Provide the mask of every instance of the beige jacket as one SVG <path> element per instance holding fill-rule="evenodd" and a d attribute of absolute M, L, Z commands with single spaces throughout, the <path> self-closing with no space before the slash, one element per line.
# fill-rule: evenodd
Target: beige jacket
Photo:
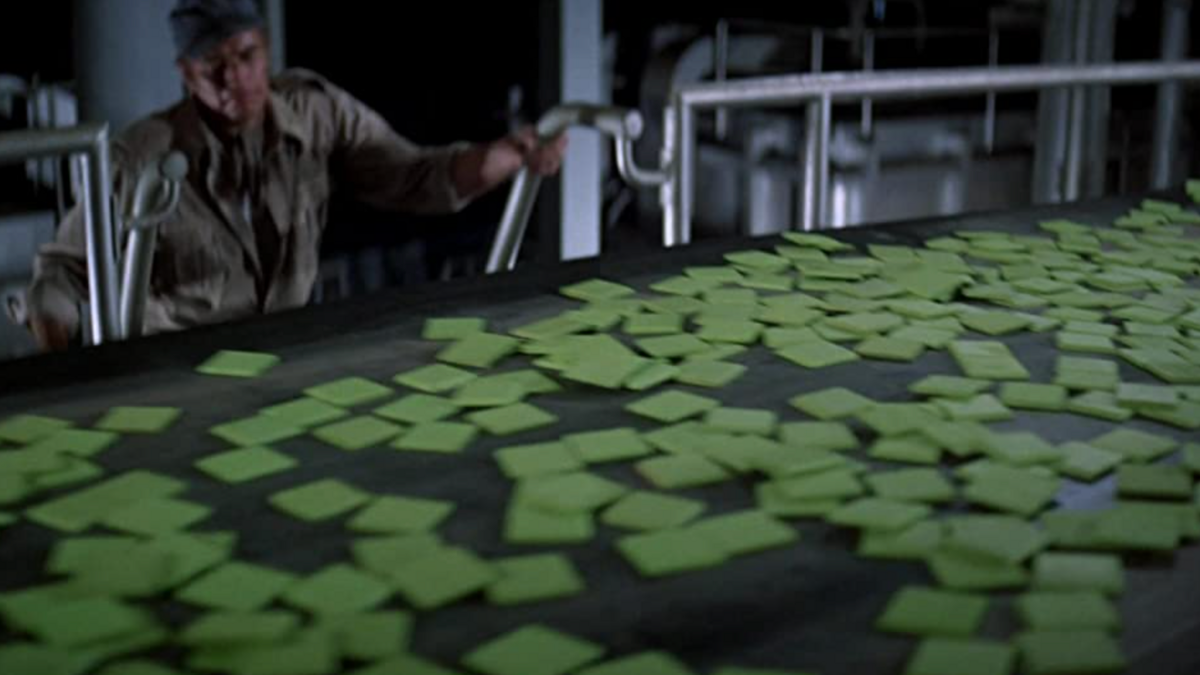
<path fill-rule="evenodd" d="M 467 201 L 456 194 L 450 174 L 451 157 L 466 144 L 434 148 L 419 147 L 394 132 L 382 117 L 344 91 L 314 73 L 292 69 L 272 81 L 271 103 L 264 139 L 261 198 L 278 234 L 280 246 L 272 269 L 262 269 L 254 231 L 242 215 L 242 206 L 220 197 L 222 180 L 231 169 L 230 155 L 201 119 L 191 98 L 135 124 L 113 142 L 111 153 L 116 211 L 127 211 L 134 181 L 141 170 L 174 149 L 184 153 L 190 167 L 176 214 L 160 225 L 144 325 L 145 333 L 178 329 L 306 305 L 318 274 L 319 248 L 331 192 L 337 189 L 378 208 L 417 213 L 448 213 L 461 209 Z M 41 248 L 27 298 L 29 315 L 52 317 L 79 332 L 81 303 L 87 299 L 85 240 L 82 215 L 76 207 L 61 224 L 56 241 Z"/>

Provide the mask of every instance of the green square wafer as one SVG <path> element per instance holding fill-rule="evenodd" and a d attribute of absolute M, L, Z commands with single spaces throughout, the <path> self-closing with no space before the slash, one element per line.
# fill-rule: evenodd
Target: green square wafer
<path fill-rule="evenodd" d="M 868 455 L 873 459 L 897 462 L 932 465 L 937 463 L 941 456 L 941 447 L 918 434 L 907 434 L 909 435 L 879 438 L 868 451 Z"/>
<path fill-rule="evenodd" d="M 861 357 L 856 353 L 825 340 L 800 343 L 779 350 L 775 353 L 782 358 L 805 368 L 816 369 L 858 361 Z"/>
<path fill-rule="evenodd" d="M 590 302 L 625 298 L 636 294 L 635 289 L 616 283 L 601 279 L 592 279 L 568 285 L 560 288 L 559 292 L 566 297 Z"/>
<path fill-rule="evenodd" d="M 506 606 L 539 602 L 578 595 L 584 592 L 586 585 L 585 581 L 569 558 L 561 553 L 548 553 L 492 560 L 492 563 L 499 576 L 485 591 L 489 602 L 496 605 Z"/>
<path fill-rule="evenodd" d="M 634 467 L 639 474 L 656 487 L 667 490 L 693 488 L 729 480 L 732 476 L 719 465 L 698 455 L 677 455 L 673 456 L 657 457 L 640 461 Z"/>
<path fill-rule="evenodd" d="M 557 441 L 552 442 L 505 447 L 496 451 L 493 456 L 505 475 L 512 480 L 550 474 L 575 471 L 584 468 L 584 462 L 566 443 Z"/>
<path fill-rule="evenodd" d="M 1192 495 L 1193 486 L 1191 477 L 1185 469 L 1177 466 L 1151 465 L 1125 465 L 1117 468 L 1117 493 L 1123 496 L 1177 499 L 1186 499 Z"/>
<path fill-rule="evenodd" d="M 922 560 L 939 548 L 943 537 L 943 529 L 939 521 L 925 520 L 900 530 L 888 532 L 867 531 L 861 532 L 857 554 L 863 557 L 896 560 Z"/>
<path fill-rule="evenodd" d="M 984 515 L 972 514 L 952 517 L 946 521 L 947 529 L 944 547 L 990 559 L 1008 563 L 1020 563 L 1044 549 L 1049 543 L 1049 537 L 1041 530 L 1023 519 L 1010 516 Z"/>
<path fill-rule="evenodd" d="M 563 513 L 574 513 L 591 511 L 617 500 L 630 490 L 624 485 L 591 473 L 581 471 L 527 479 L 520 484 L 517 497 L 521 503 L 552 512 Z"/>
<path fill-rule="evenodd" d="M 1109 472 L 1123 461 L 1122 455 L 1108 450 L 1103 450 L 1081 442 L 1069 442 L 1059 446 L 1062 456 L 1057 468 L 1064 475 L 1073 479 L 1088 482 L 1092 482 Z"/>
<path fill-rule="evenodd" d="M 485 589 L 499 578 L 499 574 L 492 565 L 468 550 L 455 547 L 445 547 L 399 566 L 392 571 L 391 580 L 397 591 L 413 606 L 422 610 L 433 610 L 452 603 Z"/>
<path fill-rule="evenodd" d="M 340 421 L 313 430 L 312 435 L 325 443 L 347 451 L 358 451 L 373 446 L 382 444 L 396 437 L 403 431 L 403 427 L 369 415 L 364 415 Z"/>
<path fill-rule="evenodd" d="M 415 424 L 438 421 L 456 414 L 460 409 L 459 404 L 443 397 L 424 394 L 411 394 L 389 404 L 375 409 L 373 413 L 378 416 L 392 421 L 410 424 Z"/>
<path fill-rule="evenodd" d="M 698 517 L 707 508 L 703 502 L 678 496 L 637 490 L 626 495 L 603 511 L 600 516 L 601 522 L 608 526 L 637 531 L 651 531 L 683 526 Z"/>
<path fill-rule="evenodd" d="M 797 531 L 790 525 L 761 510 L 755 509 L 722 514 L 703 519 L 689 525 L 687 529 L 699 534 L 728 557 L 743 555 L 788 545 L 800 539 Z"/>
<path fill-rule="evenodd" d="M 0 440 L 21 444 L 29 444 L 50 436 L 59 431 L 70 427 L 71 423 L 65 420 L 43 416 L 26 414 L 22 414 L 9 417 L 0 422 Z"/>
<path fill-rule="evenodd" d="M 255 416 L 229 422 L 212 427 L 209 433 L 236 446 L 260 446 L 272 444 L 302 435 L 304 431 L 303 427 L 296 426 L 280 417 L 261 414 Z"/>
<path fill-rule="evenodd" d="M 582 543 L 591 540 L 596 532 L 591 512 L 555 512 L 515 502 L 509 504 L 506 514 L 504 525 L 504 539 L 508 544 L 527 545 L 544 545 Z"/>
<path fill-rule="evenodd" d="M 668 390 L 633 402 L 625 406 L 626 411 L 664 423 L 676 423 L 693 416 L 699 415 L 720 405 L 718 400 L 699 395 L 677 390 Z"/>
<path fill-rule="evenodd" d="M 987 380 L 967 378 L 956 376 L 936 374 L 924 378 L 914 383 L 908 387 L 910 392 L 921 395 L 960 399 L 972 398 L 982 393 L 991 387 L 993 383 Z"/>
<path fill-rule="evenodd" d="M 344 409 L 313 398 L 303 397 L 294 400 L 264 408 L 259 411 L 261 416 L 280 420 L 294 427 L 309 428 L 329 423 L 346 417 L 349 413 Z"/>
<path fill-rule="evenodd" d="M 1124 572 L 1121 558 L 1117 555 L 1105 553 L 1083 553 L 1045 552 L 1036 557 L 1032 567 L 1034 588 L 1046 591 L 1096 591 L 1111 595 L 1121 594 L 1125 587 Z"/>
<path fill-rule="evenodd" d="M 536 624 L 530 624 L 478 646 L 463 656 L 462 662 L 473 670 L 488 675 L 564 675 L 603 657 L 607 649 L 597 644 Z"/>
<path fill-rule="evenodd" d="M 1033 630 L 1117 630 L 1121 622 L 1117 610 L 1105 596 L 1096 591 L 1044 592 L 1025 593 L 1014 600 L 1014 607 L 1026 627 Z"/>
<path fill-rule="evenodd" d="M 322 479 L 272 494 L 268 500 L 273 507 L 287 514 L 299 519 L 312 522 L 329 519 L 358 508 L 370 500 L 370 494 L 336 479 Z"/>
<path fill-rule="evenodd" d="M 207 518 L 213 510 L 203 505 L 171 498 L 161 498 L 137 502 L 126 507 L 107 514 L 101 522 L 107 527 L 124 532 L 146 536 L 161 535 L 184 529 Z"/>
<path fill-rule="evenodd" d="M 229 377 L 248 378 L 258 377 L 264 374 L 280 362 L 279 357 L 272 354 L 253 352 L 229 350 L 222 350 L 214 354 L 196 368 L 197 372 L 208 375 Z"/>
<path fill-rule="evenodd" d="M 400 435 L 390 445 L 393 449 L 411 451 L 445 453 L 460 453 L 471 444 L 478 434 L 478 429 L 470 424 L 440 421 L 417 424 Z"/>
<path fill-rule="evenodd" d="M 187 625 L 177 637 L 179 643 L 194 647 L 210 645 L 242 646 L 260 644 L 268 644 L 281 641 L 298 628 L 301 618 L 293 612 L 274 610 L 256 612 L 215 612 L 207 614 Z"/>
<path fill-rule="evenodd" d="M 651 454 L 652 449 L 636 430 L 630 427 L 615 428 L 563 435 L 561 442 L 582 462 L 593 464 L 634 459 Z"/>
<path fill-rule="evenodd" d="M 929 569 L 938 583 L 945 588 L 967 591 L 985 591 L 1018 588 L 1024 587 L 1028 582 L 1028 574 L 1021 566 L 943 547 L 926 558 Z"/>
<path fill-rule="evenodd" d="M 988 607 L 988 597 L 980 595 L 907 585 L 894 594 L 874 624 L 877 629 L 889 632 L 925 636 L 950 636 L 965 637 L 973 635 L 981 624 Z"/>
<path fill-rule="evenodd" d="M 677 529 L 667 529 L 648 533 L 628 535 L 617 540 L 616 547 L 625 559 L 644 577 L 659 577 L 708 568 L 724 563 L 727 558 L 720 548 L 702 534 L 690 528 Z"/>
<path fill-rule="evenodd" d="M 1134 429 L 1126 428 L 1118 428 L 1092 439 L 1088 443 L 1094 447 L 1119 453 L 1129 461 L 1140 462 L 1152 461 L 1169 454 L 1179 447 L 1179 442 L 1171 438 Z"/>
<path fill-rule="evenodd" d="M 426 340 L 437 341 L 449 341 L 458 340 L 468 336 L 486 331 L 487 323 L 485 319 L 473 317 L 449 317 L 445 318 L 431 318 L 426 320 L 423 326 L 421 337 Z"/>
<path fill-rule="evenodd" d="M 1069 400 L 1065 409 L 1070 412 L 1115 422 L 1123 422 L 1133 417 L 1133 411 L 1119 406 L 1114 395 L 1106 391 L 1091 391 Z"/>
<path fill-rule="evenodd" d="M 874 401 L 854 391 L 841 387 L 835 387 L 793 397 L 789 400 L 789 404 L 801 411 L 820 420 L 840 419 L 851 416 L 874 405 Z"/>
<path fill-rule="evenodd" d="M 398 655 L 409 648 L 414 621 L 411 613 L 404 611 L 375 611 L 323 617 L 315 629 L 332 635 L 337 648 L 344 658 L 373 662 Z"/>
<path fill-rule="evenodd" d="M 955 492 L 953 485 L 935 468 L 916 468 L 868 474 L 864 480 L 874 493 L 880 497 L 893 500 L 928 503 L 944 503 L 953 499 Z"/>
<path fill-rule="evenodd" d="M 866 497 L 846 504 L 831 512 L 826 517 L 827 521 L 836 525 L 881 531 L 894 531 L 910 526 L 929 515 L 930 509 L 925 505 L 872 497 Z"/>
<path fill-rule="evenodd" d="M 212 477 L 227 483 L 241 483 L 292 469 L 299 464 L 293 458 L 266 447 L 247 447 L 208 456 L 195 463 L 196 468 Z"/>
<path fill-rule="evenodd" d="M 160 433 L 172 425 L 183 412 L 178 408 L 168 407 L 151 407 L 119 406 L 111 409 L 95 424 L 95 428 L 102 430 L 123 433 Z"/>
<path fill-rule="evenodd" d="M 476 333 L 465 337 L 446 346 L 436 355 L 438 361 L 451 365 L 481 369 L 490 368 L 506 357 L 515 352 L 519 344 L 519 340 L 513 337 L 486 333 Z"/>
<path fill-rule="evenodd" d="M 262 609 L 297 581 L 297 577 L 291 573 L 238 561 L 231 561 L 211 570 L 178 590 L 174 595 L 175 599 L 201 607 L 231 611 L 250 611 Z"/>
<path fill-rule="evenodd" d="M 1060 673 L 1116 673 L 1125 670 L 1126 661 L 1116 640 L 1105 631 L 1032 631 L 1017 635 L 1016 640 L 1026 672 L 1030 675 L 1052 675 Z"/>
<path fill-rule="evenodd" d="M 688 361 L 680 366 L 679 371 L 675 376 L 675 381 L 683 384 L 711 388 L 717 388 L 722 387 L 739 378 L 748 370 L 747 366 L 739 364 L 720 361 Z"/>
<path fill-rule="evenodd" d="M 453 390 L 477 378 L 476 374 L 456 367 L 443 364 L 432 364 L 398 374 L 392 380 L 398 384 L 430 394 L 439 394 Z"/>
<path fill-rule="evenodd" d="M 709 344 L 690 334 L 673 335 L 643 338 L 635 340 L 635 344 L 648 355 L 655 358 L 679 358 L 705 351 L 709 349 Z"/>
<path fill-rule="evenodd" d="M 386 495 L 378 498 L 361 510 L 347 522 L 347 527 L 352 531 L 368 534 L 397 534 L 427 532 L 434 529 L 454 512 L 456 504 L 447 501 L 405 496 Z"/>
<path fill-rule="evenodd" d="M 1068 393 L 1066 388 L 1059 385 L 1023 382 L 1006 382 L 1001 386 L 999 396 L 1001 401 L 1007 406 L 1020 409 L 1046 411 L 1060 411 L 1064 409 L 1068 400 Z"/>
<path fill-rule="evenodd" d="M 904 675 L 1009 675 L 1012 671 L 1016 653 L 1013 647 L 1004 643 L 986 639 L 971 639 L 934 637 L 921 641 L 905 668 Z"/>
<path fill-rule="evenodd" d="M 508 406 L 479 411 L 466 416 L 466 420 L 493 435 L 509 435 L 551 425 L 557 422 L 558 418 L 553 414 L 527 403 L 519 403 Z"/>
<path fill-rule="evenodd" d="M 383 603 L 391 594 L 390 589 L 381 581 L 345 563 L 337 563 L 324 568 L 288 587 L 282 594 L 282 600 L 288 604 L 318 616 L 340 615 L 369 610 Z"/>
<path fill-rule="evenodd" d="M 350 407 L 375 401 L 385 398 L 392 394 L 392 389 L 388 387 L 365 378 L 355 376 L 340 379 L 305 389 L 304 393 L 309 396 L 337 406 Z"/>

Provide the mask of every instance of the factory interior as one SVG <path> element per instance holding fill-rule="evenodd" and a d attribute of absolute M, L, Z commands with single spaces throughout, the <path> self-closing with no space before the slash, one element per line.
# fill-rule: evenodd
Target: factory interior
<path fill-rule="evenodd" d="M 1186 675 L 1200 672 L 1200 22 L 1193 0 L 655 0 L 522 0 L 500 3 L 241 0 L 42 0 L 0 25 L 0 675 L 332 675 Z"/>

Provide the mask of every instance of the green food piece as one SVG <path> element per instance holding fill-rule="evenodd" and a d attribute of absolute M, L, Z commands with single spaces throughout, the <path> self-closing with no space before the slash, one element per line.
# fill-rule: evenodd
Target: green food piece
<path fill-rule="evenodd" d="M 877 496 L 890 500 L 929 503 L 944 503 L 952 500 L 955 493 L 953 486 L 937 469 L 927 468 L 917 468 L 869 474 L 864 480 Z"/>
<path fill-rule="evenodd" d="M 478 434 L 477 428 L 469 424 L 450 422 L 430 422 L 414 426 L 394 440 L 390 445 L 393 449 L 409 451 L 447 453 L 458 453 L 468 447 Z"/>
<path fill-rule="evenodd" d="M 1107 549 L 1165 552 L 1172 551 L 1179 546 L 1181 534 L 1181 521 L 1164 518 L 1162 512 L 1155 509 L 1131 508 L 1118 504 L 1117 507 L 1101 512 L 1095 521 L 1094 542 Z"/>
<path fill-rule="evenodd" d="M 1033 587 L 1041 591 L 1098 591 L 1110 596 L 1117 595 L 1124 591 L 1124 569 L 1121 564 L 1121 558 L 1110 554 L 1079 554 L 1079 552 L 1045 552 L 1033 559 Z"/>
<path fill-rule="evenodd" d="M 211 508 L 198 504 L 170 498 L 161 498 L 140 501 L 107 514 L 100 522 L 109 528 L 128 533 L 149 536 L 165 534 L 186 528 L 207 518 L 212 512 Z"/>
<path fill-rule="evenodd" d="M 110 409 L 95 425 L 95 429 L 123 433 L 160 433 L 172 425 L 182 413 L 181 409 L 169 407 L 141 407 L 119 406 Z"/>
<path fill-rule="evenodd" d="M 791 544 L 799 539 L 798 533 L 789 525 L 760 510 L 749 510 L 739 512 L 729 513 L 704 519 L 689 525 L 688 529 L 699 534 L 724 554 L 730 557 L 758 552 Z"/>
<path fill-rule="evenodd" d="M 1108 450 L 1103 450 L 1081 442 L 1068 442 L 1058 447 L 1063 455 L 1057 469 L 1063 474 L 1074 479 L 1091 483 L 1109 472 L 1123 461 L 1123 457 L 1119 454 Z"/>
<path fill-rule="evenodd" d="M 719 361 L 687 361 L 680 367 L 679 372 L 674 379 L 679 383 L 702 387 L 715 388 L 723 387 L 742 376 L 749 369 L 744 365 Z"/>
<path fill-rule="evenodd" d="M 896 315 L 885 312 L 877 312 L 875 313 L 862 313 L 839 316 L 828 320 L 827 324 L 835 329 L 862 337 L 866 337 L 874 334 L 883 333 L 896 329 L 904 324 L 904 319 Z"/>
<path fill-rule="evenodd" d="M 402 427 L 369 415 L 365 415 L 337 422 L 313 430 L 312 435 L 325 443 L 347 451 L 358 451 L 373 446 L 382 444 L 394 438 L 403 431 Z"/>
<path fill-rule="evenodd" d="M 596 357 L 587 357 L 564 369 L 561 374 L 564 379 L 607 389 L 619 389 L 646 367 L 655 362 L 630 354 L 621 353 L 612 355 L 602 354 Z"/>
<path fill-rule="evenodd" d="M 279 357 L 271 354 L 244 351 L 222 350 L 214 354 L 196 369 L 199 373 L 208 375 L 245 378 L 260 377 L 280 362 Z"/>
<path fill-rule="evenodd" d="M 541 625 L 531 624 L 478 646 L 463 657 L 462 662 L 474 670 L 487 675 L 563 675 L 601 658 L 605 653 L 605 648 L 591 642 L 559 632 Z"/>
<path fill-rule="evenodd" d="M 725 562 L 726 557 L 721 548 L 700 532 L 690 528 L 678 529 L 668 529 L 647 533 L 628 535 L 615 541 L 617 549 L 640 574 L 647 577 L 659 577 L 712 567 Z"/>
<path fill-rule="evenodd" d="M 587 472 L 575 472 L 528 479 L 521 484 L 519 492 L 519 500 L 524 504 L 556 513 L 568 513 L 589 512 L 613 502 L 629 492 L 629 487 Z"/>
<path fill-rule="evenodd" d="M 424 324 L 421 337 L 426 340 L 437 341 L 454 341 L 478 333 L 486 331 L 487 323 L 485 319 L 468 317 L 455 317 L 453 318 L 431 318 L 426 320 Z"/>
<path fill-rule="evenodd" d="M 592 279 L 559 288 L 559 292 L 566 297 L 590 302 L 619 299 L 631 296 L 636 293 L 635 289 L 616 283 L 601 279 Z"/>
<path fill-rule="evenodd" d="M 1071 412 L 1115 422 L 1125 421 L 1133 417 L 1133 411 L 1118 406 L 1114 395 L 1104 391 L 1091 391 L 1068 401 L 1066 409 Z"/>
<path fill-rule="evenodd" d="M 634 402 L 624 406 L 627 411 L 664 423 L 674 423 L 703 413 L 719 406 L 721 402 L 711 398 L 676 390 L 669 390 Z"/>
<path fill-rule="evenodd" d="M 1122 382 L 1116 388 L 1116 398 L 1119 406 L 1137 409 L 1141 407 L 1175 407 L 1180 403 L 1178 394 L 1173 388 L 1159 385 L 1148 385 Z"/>
<path fill-rule="evenodd" d="M 1009 675 L 1012 671 L 1016 651 L 1010 645 L 990 640 L 934 637 L 922 640 L 905 668 L 904 675 Z"/>
<path fill-rule="evenodd" d="M 413 606 L 422 610 L 433 610 L 452 603 L 485 589 L 499 578 L 499 574 L 492 565 L 468 550 L 454 547 L 444 547 L 394 568 L 390 578 L 395 588 Z"/>
<path fill-rule="evenodd" d="M 924 353 L 925 347 L 924 343 L 893 337 L 881 337 L 877 336 L 865 340 L 856 346 L 855 350 L 860 356 L 882 360 L 908 362 L 916 360 Z"/>
<path fill-rule="evenodd" d="M 846 504 L 831 512 L 826 517 L 827 521 L 836 525 L 881 531 L 893 531 L 902 529 L 912 525 L 929 515 L 930 511 L 928 506 L 872 497 L 866 497 Z"/>
<path fill-rule="evenodd" d="M 77 457 L 90 458 L 108 449 L 121 438 L 118 434 L 111 432 L 75 429 L 66 428 L 55 432 L 22 449 L 33 453 L 66 453 Z"/>
<path fill-rule="evenodd" d="M 644 491 L 636 491 L 626 495 L 603 511 L 600 516 L 601 522 L 609 526 L 628 530 L 649 531 L 680 527 L 696 519 L 706 508 L 704 503 L 696 500 L 670 495 Z"/>
<path fill-rule="evenodd" d="M 1032 675 L 1052 675 L 1062 673 L 1114 673 L 1123 671 L 1127 664 L 1116 641 L 1103 631 L 1032 631 L 1017 635 L 1016 640 L 1026 672 Z"/>
<path fill-rule="evenodd" d="M 852 450 L 859 447 L 858 439 L 846 424 L 838 422 L 792 422 L 781 425 L 779 429 L 780 439 L 788 446 L 799 448 L 807 448 L 834 451 Z"/>
<path fill-rule="evenodd" d="M 910 392 L 921 395 L 961 399 L 971 398 L 981 394 L 993 385 L 990 381 L 946 375 L 930 375 L 907 387 Z"/>
<path fill-rule="evenodd" d="M 585 582 L 567 556 L 556 553 L 507 558 L 492 561 L 499 578 L 486 588 L 486 595 L 489 602 L 496 605 L 506 606 L 531 603 L 579 595 L 585 591 Z"/>
<path fill-rule="evenodd" d="M 1044 549 L 1049 543 L 1049 537 L 1039 529 L 1023 520 L 1008 516 L 979 515 L 956 516 L 948 521 L 946 546 L 960 552 L 972 554 L 1007 563 L 1020 563 Z"/>
<path fill-rule="evenodd" d="M 343 657 L 366 661 L 376 661 L 397 655 L 408 648 L 414 618 L 410 613 L 401 611 L 377 611 L 373 612 L 323 617 L 317 629 L 327 631 L 332 637 Z"/>
<path fill-rule="evenodd" d="M 727 407 L 719 407 L 707 411 L 704 422 L 709 428 L 722 432 L 740 434 L 755 434 L 764 436 L 771 435 L 774 431 L 778 421 L 777 414 L 769 410 Z"/>
<path fill-rule="evenodd" d="M 1052 502 L 1058 491 L 1058 480 L 1040 478 L 1026 470 L 1001 466 L 995 466 L 974 477 L 962 493 L 970 503 L 1022 516 L 1029 517 L 1041 511 Z"/>
<path fill-rule="evenodd" d="M 300 617 L 292 612 L 275 610 L 256 612 L 215 612 L 207 614 L 194 621 L 181 631 L 176 640 L 183 645 L 196 647 L 209 645 L 240 646 L 260 644 L 269 644 L 283 640 L 295 631 L 300 623 Z"/>
<path fill-rule="evenodd" d="M 322 479 L 272 494 L 268 500 L 271 505 L 284 513 L 305 521 L 314 522 L 329 519 L 358 508 L 370 500 L 370 494 L 336 479 Z"/>
<path fill-rule="evenodd" d="M 429 532 L 400 536 L 364 538 L 356 540 L 351 546 L 352 558 L 360 567 L 383 578 L 389 578 L 393 570 L 402 565 L 440 550 L 445 545 L 436 534 Z"/>
<path fill-rule="evenodd" d="M 1058 385 L 1022 382 L 1006 382 L 1000 388 L 1000 399 L 1004 404 L 1013 408 L 1044 411 L 1060 411 L 1065 408 L 1068 398 L 1067 388 Z"/>
<path fill-rule="evenodd" d="M 467 421 L 478 426 L 485 431 L 494 435 L 509 435 L 551 425 L 557 422 L 558 418 L 550 413 L 527 403 L 519 403 L 513 405 L 476 412 L 466 416 Z"/>
<path fill-rule="evenodd" d="M 1013 418 L 1014 414 L 1001 400 L 990 394 L 982 394 L 966 400 L 939 400 L 935 402 L 946 416 L 955 421 L 984 422 L 992 422 L 1005 421 Z"/>
<path fill-rule="evenodd" d="M 318 616 L 327 616 L 366 611 L 383 603 L 391 594 L 390 589 L 382 582 L 344 563 L 331 565 L 288 587 L 282 594 L 282 599 L 289 604 Z"/>
<path fill-rule="evenodd" d="M 1111 339 L 1105 336 L 1075 333 L 1060 331 L 1056 336 L 1056 348 L 1065 351 L 1113 355 L 1117 353 L 1117 349 Z"/>
<path fill-rule="evenodd" d="M 940 585 L 947 588 L 966 591 L 986 591 L 1024 587 L 1028 581 L 1028 574 L 1021 566 L 958 551 L 954 549 L 943 547 L 927 557 L 926 561 L 931 572 Z"/>
<path fill-rule="evenodd" d="M 288 422 L 277 416 L 259 415 L 215 426 L 210 429 L 211 434 L 234 445 L 244 447 L 269 445 L 302 435 L 305 430 Z"/>
<path fill-rule="evenodd" d="M 1027 466 L 1035 464 L 1055 464 L 1061 460 L 1061 453 L 1059 449 L 1045 441 L 1035 434 L 1028 432 L 1015 432 L 1011 433 L 992 433 L 983 438 L 983 445 L 988 455 L 996 460 L 1012 466 Z"/>
<path fill-rule="evenodd" d="M 922 560 L 940 547 L 943 537 L 943 529 L 940 523 L 933 521 L 921 521 L 907 528 L 891 532 L 863 531 L 859 539 L 858 555 L 871 558 L 902 560 Z"/>
<path fill-rule="evenodd" d="M 487 333 L 477 333 L 467 336 L 446 346 L 436 356 L 438 361 L 455 366 L 468 367 L 481 369 L 491 368 L 504 358 L 515 352 L 519 344 L 519 340 L 512 337 Z"/>
<path fill-rule="evenodd" d="M 782 358 L 805 368 L 814 369 L 827 367 L 856 361 L 860 360 L 860 356 L 854 352 L 824 340 L 801 343 L 776 351 L 777 355 Z"/>
<path fill-rule="evenodd" d="M 230 561 L 208 572 L 178 590 L 175 594 L 175 599 L 194 605 L 211 609 L 242 612 L 256 611 L 265 607 L 297 581 L 297 577 L 291 573 L 238 561 Z"/>
<path fill-rule="evenodd" d="M 496 451 L 494 457 L 505 476 L 511 479 L 518 479 L 551 474 L 575 471 L 583 468 L 585 464 L 565 442 L 554 442 L 505 447 Z"/>
<path fill-rule="evenodd" d="M 370 534 L 396 534 L 426 532 L 433 530 L 454 512 L 456 506 L 452 502 L 414 497 L 392 496 L 388 495 L 378 498 L 348 521 L 346 526 L 352 531 Z"/>
<path fill-rule="evenodd" d="M 930 412 L 929 408 L 920 404 L 906 404 L 885 403 L 876 405 L 857 414 L 858 419 L 881 436 L 896 436 L 910 434 L 918 431 L 929 424 L 940 421 L 940 417 Z"/>
<path fill-rule="evenodd" d="M 520 326 L 509 331 L 512 335 L 529 340 L 542 340 L 558 338 L 579 333 L 589 329 L 588 325 L 563 314 Z M 484 333 L 476 333 L 481 336 Z"/>
<path fill-rule="evenodd" d="M 1178 442 L 1171 438 L 1148 433 L 1133 429 L 1117 428 L 1087 442 L 1094 447 L 1118 453 L 1130 461 L 1143 463 L 1158 459 L 1176 450 L 1179 446 Z"/>
<path fill-rule="evenodd" d="M 313 398 L 341 407 L 351 407 L 380 400 L 392 394 L 392 389 L 386 386 L 362 377 L 348 377 L 305 389 L 304 393 Z"/>
<path fill-rule="evenodd" d="M 211 455 L 195 463 L 196 468 L 220 481 L 233 484 L 246 482 L 294 468 L 298 463 L 290 457 L 265 447 L 249 447 Z"/>
<path fill-rule="evenodd" d="M 297 399 L 260 410 L 260 416 L 277 419 L 294 427 L 309 428 L 329 423 L 346 417 L 349 413 L 341 408 L 312 398 L 302 397 Z"/>
<path fill-rule="evenodd" d="M 1117 468 L 1117 492 L 1123 496 L 1135 496 L 1186 499 L 1192 495 L 1192 480 L 1185 470 L 1177 466 L 1149 465 L 1125 465 Z"/>
<path fill-rule="evenodd" d="M 941 454 L 941 447 L 917 434 L 911 434 L 906 436 L 886 437 L 878 439 L 867 452 L 872 459 L 919 464 L 935 464 L 939 461 Z"/>
<path fill-rule="evenodd" d="M 683 489 L 703 486 L 725 481 L 731 478 L 730 474 L 719 465 L 703 457 L 692 455 L 680 455 L 652 458 L 637 463 L 634 469 L 649 482 L 660 489 Z"/>
<path fill-rule="evenodd" d="M 801 476 L 777 481 L 776 485 L 780 495 L 792 500 L 834 500 L 855 497 L 864 493 L 864 488 L 852 472 L 845 471 L 827 471 L 811 476 Z"/>
<path fill-rule="evenodd" d="M 653 358 L 678 358 L 706 351 L 709 347 L 708 343 L 691 334 L 680 334 L 676 335 L 644 338 L 635 340 L 635 344 L 644 352 Z"/>
<path fill-rule="evenodd" d="M 1120 617 L 1111 602 L 1100 593 L 1086 591 L 1082 592 L 1041 592 L 1027 593 L 1015 599 L 1014 606 L 1026 627 L 1033 630 L 1061 631 L 1066 630 L 1117 630 L 1120 625 Z"/>
<path fill-rule="evenodd" d="M 991 380 L 1028 380 L 1030 376 L 1028 372 L 1003 343 L 988 341 L 960 341 L 950 343 L 949 349 L 956 361 L 969 378 Z"/>
<path fill-rule="evenodd" d="M 875 405 L 874 401 L 851 390 L 841 387 L 835 387 L 797 396 L 789 400 L 789 404 L 801 411 L 815 418 L 822 420 L 839 419 L 852 416 L 865 409 Z"/>
<path fill-rule="evenodd" d="M 580 543 L 588 541 L 594 536 L 595 530 L 591 512 L 558 513 L 516 503 L 511 503 L 507 511 L 504 527 L 504 540 L 510 544 L 537 545 Z"/>
<path fill-rule="evenodd" d="M 874 624 L 877 629 L 889 632 L 922 636 L 968 637 L 977 631 L 987 610 L 989 599 L 985 596 L 913 586 L 906 586 L 893 595 L 886 607 Z"/>
<path fill-rule="evenodd" d="M 410 424 L 417 424 L 442 420 L 457 413 L 460 408 L 459 404 L 445 398 L 424 394 L 412 394 L 384 406 L 375 409 L 373 413 L 378 416 L 392 421 Z M 521 400 L 519 395 L 516 400 Z"/>
<path fill-rule="evenodd" d="M 475 373 L 443 364 L 433 364 L 401 373 L 394 377 L 392 381 L 407 387 L 431 394 L 438 394 L 456 389 L 477 378 Z"/>
<path fill-rule="evenodd" d="M 561 441 L 578 459 L 585 463 L 592 464 L 636 459 L 651 454 L 652 449 L 633 428 L 625 427 L 563 435 Z"/>
<path fill-rule="evenodd" d="M 33 522 L 62 531 L 78 533 L 99 522 L 109 514 L 141 501 L 171 497 L 183 491 L 187 487 L 184 483 L 175 479 L 145 471 L 135 470 L 89 487 L 40 504 L 25 511 L 26 517 Z"/>
<path fill-rule="evenodd" d="M 43 439 L 71 426 L 70 422 L 59 419 L 35 415 L 22 414 L 9 417 L 0 422 L 0 440 L 21 444 L 30 444 Z"/>
<path fill-rule="evenodd" d="M 684 329 L 684 317 L 679 314 L 656 313 L 638 314 L 625 318 L 623 330 L 626 334 L 634 336 L 665 335 L 681 334 Z"/>

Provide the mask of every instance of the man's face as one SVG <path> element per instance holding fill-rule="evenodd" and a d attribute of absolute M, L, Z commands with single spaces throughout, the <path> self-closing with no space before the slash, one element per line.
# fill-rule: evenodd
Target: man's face
<path fill-rule="evenodd" d="M 260 29 L 251 29 L 236 34 L 226 39 L 200 58 L 181 58 L 179 64 L 185 84 L 194 97 L 231 130 L 251 128 L 262 123 L 269 100 L 269 79 L 266 38 Z"/>

